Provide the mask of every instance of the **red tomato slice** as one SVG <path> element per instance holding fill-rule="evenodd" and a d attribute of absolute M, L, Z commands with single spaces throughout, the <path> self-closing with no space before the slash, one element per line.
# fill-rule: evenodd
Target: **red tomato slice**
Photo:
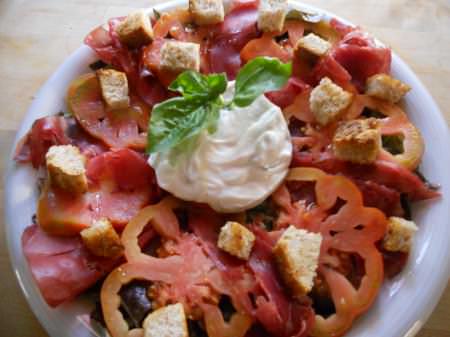
<path fill-rule="evenodd" d="M 283 62 L 288 62 L 292 57 L 292 50 L 285 49 L 275 41 L 272 33 L 264 33 L 260 38 L 252 40 L 248 43 L 245 46 L 240 52 L 240 56 L 243 62 L 245 63 L 254 58 L 260 56 L 272 57 L 280 59 Z"/>
<path fill-rule="evenodd" d="M 67 96 L 67 103 L 69 108 L 81 126 L 90 134 L 94 137 L 99 139 L 109 146 L 115 148 L 121 148 L 128 147 L 138 149 L 144 149 L 146 144 L 146 129 L 149 117 L 149 112 L 148 107 L 136 98 L 132 96 L 130 108 L 110 111 L 106 109 L 102 99 L 100 86 L 97 77 L 93 74 L 86 74 L 75 80 L 70 85 Z"/>
<path fill-rule="evenodd" d="M 38 202 L 37 219 L 40 226 L 49 234 L 68 236 L 75 235 L 85 228 L 91 225 L 92 221 L 106 216 L 113 224 L 119 230 L 135 216 L 141 208 L 151 202 L 155 202 L 159 193 L 152 169 L 147 165 L 146 161 L 140 154 L 128 149 L 123 149 L 104 153 L 90 160 L 87 165 L 87 174 L 89 182 L 89 188 L 87 193 L 75 197 L 48 185 L 43 190 Z"/>
<path fill-rule="evenodd" d="M 409 170 L 395 163 L 383 160 L 377 160 L 373 165 L 359 165 L 339 160 L 331 154 L 327 152 L 323 152 L 316 155 L 305 152 L 294 152 L 293 159 L 291 165 L 293 167 L 315 167 L 331 174 L 342 174 L 352 179 L 356 179 L 375 182 L 393 189 L 401 193 L 407 194 L 410 199 L 414 201 L 429 199 L 438 197 L 439 193 L 430 189 L 427 185 L 422 182 L 418 176 Z"/>
<path fill-rule="evenodd" d="M 376 296 L 383 281 L 383 259 L 375 244 L 385 235 L 387 221 L 385 216 L 379 209 L 363 207 L 363 198 L 357 187 L 348 179 L 342 176 L 327 175 L 322 171 L 312 168 L 297 168 L 290 171 L 287 181 L 315 181 L 316 203 L 318 208 L 325 212 L 331 210 L 339 199 L 346 202 L 335 214 L 331 213 L 318 224 L 317 217 L 312 221 L 307 221 L 310 211 L 295 203 L 289 207 L 287 217 L 292 217 L 289 223 L 314 232 L 321 232 L 323 239 L 319 261 L 319 275 L 323 276 L 328 285 L 336 309 L 336 313 L 327 318 L 316 316 L 316 321 L 312 332 L 312 336 L 342 336 L 351 326 L 354 319 L 369 308 Z M 364 261 L 365 273 L 359 286 L 355 288 L 352 284 L 340 271 L 338 266 L 339 260 L 332 255 L 333 251 L 358 254 Z"/>

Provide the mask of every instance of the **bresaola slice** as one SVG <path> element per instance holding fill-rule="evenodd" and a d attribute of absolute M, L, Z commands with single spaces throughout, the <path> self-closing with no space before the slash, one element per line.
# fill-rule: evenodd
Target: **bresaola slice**
<path fill-rule="evenodd" d="M 83 245 L 80 237 L 63 238 L 48 235 L 37 225 L 32 225 L 25 230 L 22 236 L 22 245 L 24 254 L 30 266 L 32 274 L 40 290 L 41 294 L 45 300 L 50 306 L 54 307 L 62 303 L 73 299 L 93 285 L 98 280 L 112 270 L 112 268 L 121 261 L 96 257 L 91 254 Z"/>

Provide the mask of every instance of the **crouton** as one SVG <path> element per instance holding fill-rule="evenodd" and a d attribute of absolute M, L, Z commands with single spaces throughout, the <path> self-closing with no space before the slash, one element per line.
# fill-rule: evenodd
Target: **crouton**
<path fill-rule="evenodd" d="M 306 294 L 312 289 L 316 275 L 316 270 L 318 266 L 318 262 L 322 240 L 321 234 L 316 233 L 312 233 L 290 226 L 283 234 L 276 244 L 273 251 L 277 265 L 284 282 L 290 289 L 294 297 L 298 297 Z"/>
<path fill-rule="evenodd" d="M 206 25 L 219 23 L 224 20 L 224 8 L 222 0 L 189 0 L 189 9 L 193 17 L 195 23 L 199 25 Z"/>
<path fill-rule="evenodd" d="M 90 227 L 83 229 L 80 233 L 82 239 L 84 244 L 89 250 L 93 254 L 97 256 L 111 258 L 115 258 L 121 256 L 123 252 L 123 247 L 119 236 L 108 219 L 101 219 L 93 222 Z"/>
<path fill-rule="evenodd" d="M 200 45 L 196 43 L 173 41 L 167 41 L 162 47 L 160 52 L 161 54 L 161 67 L 168 71 L 179 73 L 189 69 L 199 71 L 200 67 Z"/>
<path fill-rule="evenodd" d="M 299 39 L 295 47 L 295 52 L 298 57 L 304 57 L 308 59 L 320 57 L 326 55 L 331 47 L 331 43 L 314 34 L 315 33 L 311 33 Z"/>
<path fill-rule="evenodd" d="M 97 72 L 97 76 L 99 80 L 103 98 L 107 106 L 111 109 L 120 109 L 127 108 L 130 102 L 128 84 L 127 78 L 125 73 L 111 69 L 98 69 Z"/>
<path fill-rule="evenodd" d="M 390 217 L 388 220 L 388 229 L 386 234 L 383 240 L 383 246 L 387 251 L 398 252 L 409 252 L 411 247 L 413 238 L 415 233 L 418 229 L 416 225 L 413 221 L 409 221 L 405 219 L 397 217 Z"/>
<path fill-rule="evenodd" d="M 345 109 L 351 104 L 353 95 L 332 82 L 329 78 L 323 78 L 318 86 L 317 86 L 312 90 L 309 101 L 311 110 L 314 115 L 316 120 L 320 125 L 324 126 L 336 120 Z"/>
<path fill-rule="evenodd" d="M 137 48 L 148 44 L 152 41 L 153 37 L 153 31 L 149 15 L 146 14 L 144 10 L 140 10 L 129 14 L 125 20 L 118 25 L 117 29 L 117 33 L 121 42 L 131 48 Z"/>
<path fill-rule="evenodd" d="M 404 83 L 386 74 L 377 74 L 367 79 L 366 92 L 367 95 L 386 100 L 392 103 L 396 103 L 408 93 L 411 89 L 411 87 Z"/>
<path fill-rule="evenodd" d="M 71 193 L 78 194 L 86 192 L 88 188 L 88 184 L 86 174 L 85 163 L 86 159 L 80 152 L 78 148 L 72 145 L 57 145 L 50 147 L 46 155 L 46 165 L 51 185 L 59 188 Z"/>
<path fill-rule="evenodd" d="M 222 249 L 232 255 L 239 258 L 244 260 L 248 260 L 255 240 L 255 236 L 252 232 L 242 225 L 236 222 L 228 221 L 221 229 L 218 241 L 218 247 Z"/>
<path fill-rule="evenodd" d="M 259 29 L 264 32 L 280 32 L 283 28 L 288 8 L 288 4 L 287 0 L 260 0 L 258 11 L 258 19 L 257 24 Z"/>
<path fill-rule="evenodd" d="M 169 305 L 152 312 L 146 317 L 143 323 L 144 333 L 144 337 L 188 337 L 188 330 L 186 318 L 182 303 L 176 303 L 178 304 Z"/>
<path fill-rule="evenodd" d="M 334 153 L 337 158 L 355 163 L 364 164 L 368 164 L 375 161 L 381 148 L 381 136 L 377 120 L 373 117 L 368 119 L 361 119 L 344 122 L 340 124 L 333 138 L 332 147 Z"/>

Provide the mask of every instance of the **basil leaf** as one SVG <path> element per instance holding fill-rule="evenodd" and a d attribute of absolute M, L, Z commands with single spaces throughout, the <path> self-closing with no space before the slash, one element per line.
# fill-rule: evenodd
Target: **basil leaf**
<path fill-rule="evenodd" d="M 286 16 L 286 20 L 299 20 L 310 23 L 317 23 L 323 20 L 323 15 L 318 13 L 309 12 L 293 9 L 288 12 Z"/>
<path fill-rule="evenodd" d="M 246 64 L 239 72 L 236 78 L 235 87 L 235 92 L 233 100 L 233 103 L 240 107 L 244 107 L 250 105 L 257 97 L 266 92 L 280 89 L 285 85 L 291 75 L 292 67 L 291 63 L 283 63 L 277 59 L 265 57 L 257 57 Z"/>
<path fill-rule="evenodd" d="M 215 99 L 226 90 L 227 82 L 225 74 L 214 74 L 206 76 L 197 72 L 190 70 L 188 70 L 179 75 L 169 86 L 169 90 L 180 92 L 185 98 L 198 100 L 202 102 Z"/>
<path fill-rule="evenodd" d="M 176 146 L 186 139 L 200 132 L 203 128 L 208 126 L 209 121 L 208 114 L 209 110 L 206 106 L 197 104 L 196 102 L 187 100 L 182 97 L 175 97 L 157 105 L 153 108 L 150 123 L 150 129 L 148 135 L 148 152 L 152 153 L 157 152 L 164 152 L 171 148 Z"/>

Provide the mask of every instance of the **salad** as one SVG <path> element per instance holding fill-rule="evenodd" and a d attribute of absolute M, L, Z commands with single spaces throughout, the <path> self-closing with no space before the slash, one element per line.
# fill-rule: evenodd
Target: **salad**
<path fill-rule="evenodd" d="M 155 10 L 139 10 L 124 17 L 114 18 L 90 32 L 84 41 L 99 57 L 91 66 L 92 71 L 74 79 L 67 90 L 65 112 L 48 111 L 49 116 L 38 119 L 17 146 L 15 160 L 22 165 L 31 164 L 40 174 L 36 212 L 22 236 L 22 249 L 43 299 L 53 308 L 86 294 L 92 298 L 91 323 L 103 326 L 112 337 L 138 336 L 281 337 L 342 337 L 376 300 L 384 280 L 398 275 L 407 262 L 417 227 L 410 215 L 414 202 L 440 197 L 436 186 L 428 183 L 418 170 L 425 147 L 420 133 L 402 108 L 402 99 L 412 88 L 390 75 L 391 52 L 363 30 L 317 14 L 291 9 L 285 0 L 234 0 L 225 8 L 221 0 L 190 0 L 188 7 L 162 13 Z"/>

